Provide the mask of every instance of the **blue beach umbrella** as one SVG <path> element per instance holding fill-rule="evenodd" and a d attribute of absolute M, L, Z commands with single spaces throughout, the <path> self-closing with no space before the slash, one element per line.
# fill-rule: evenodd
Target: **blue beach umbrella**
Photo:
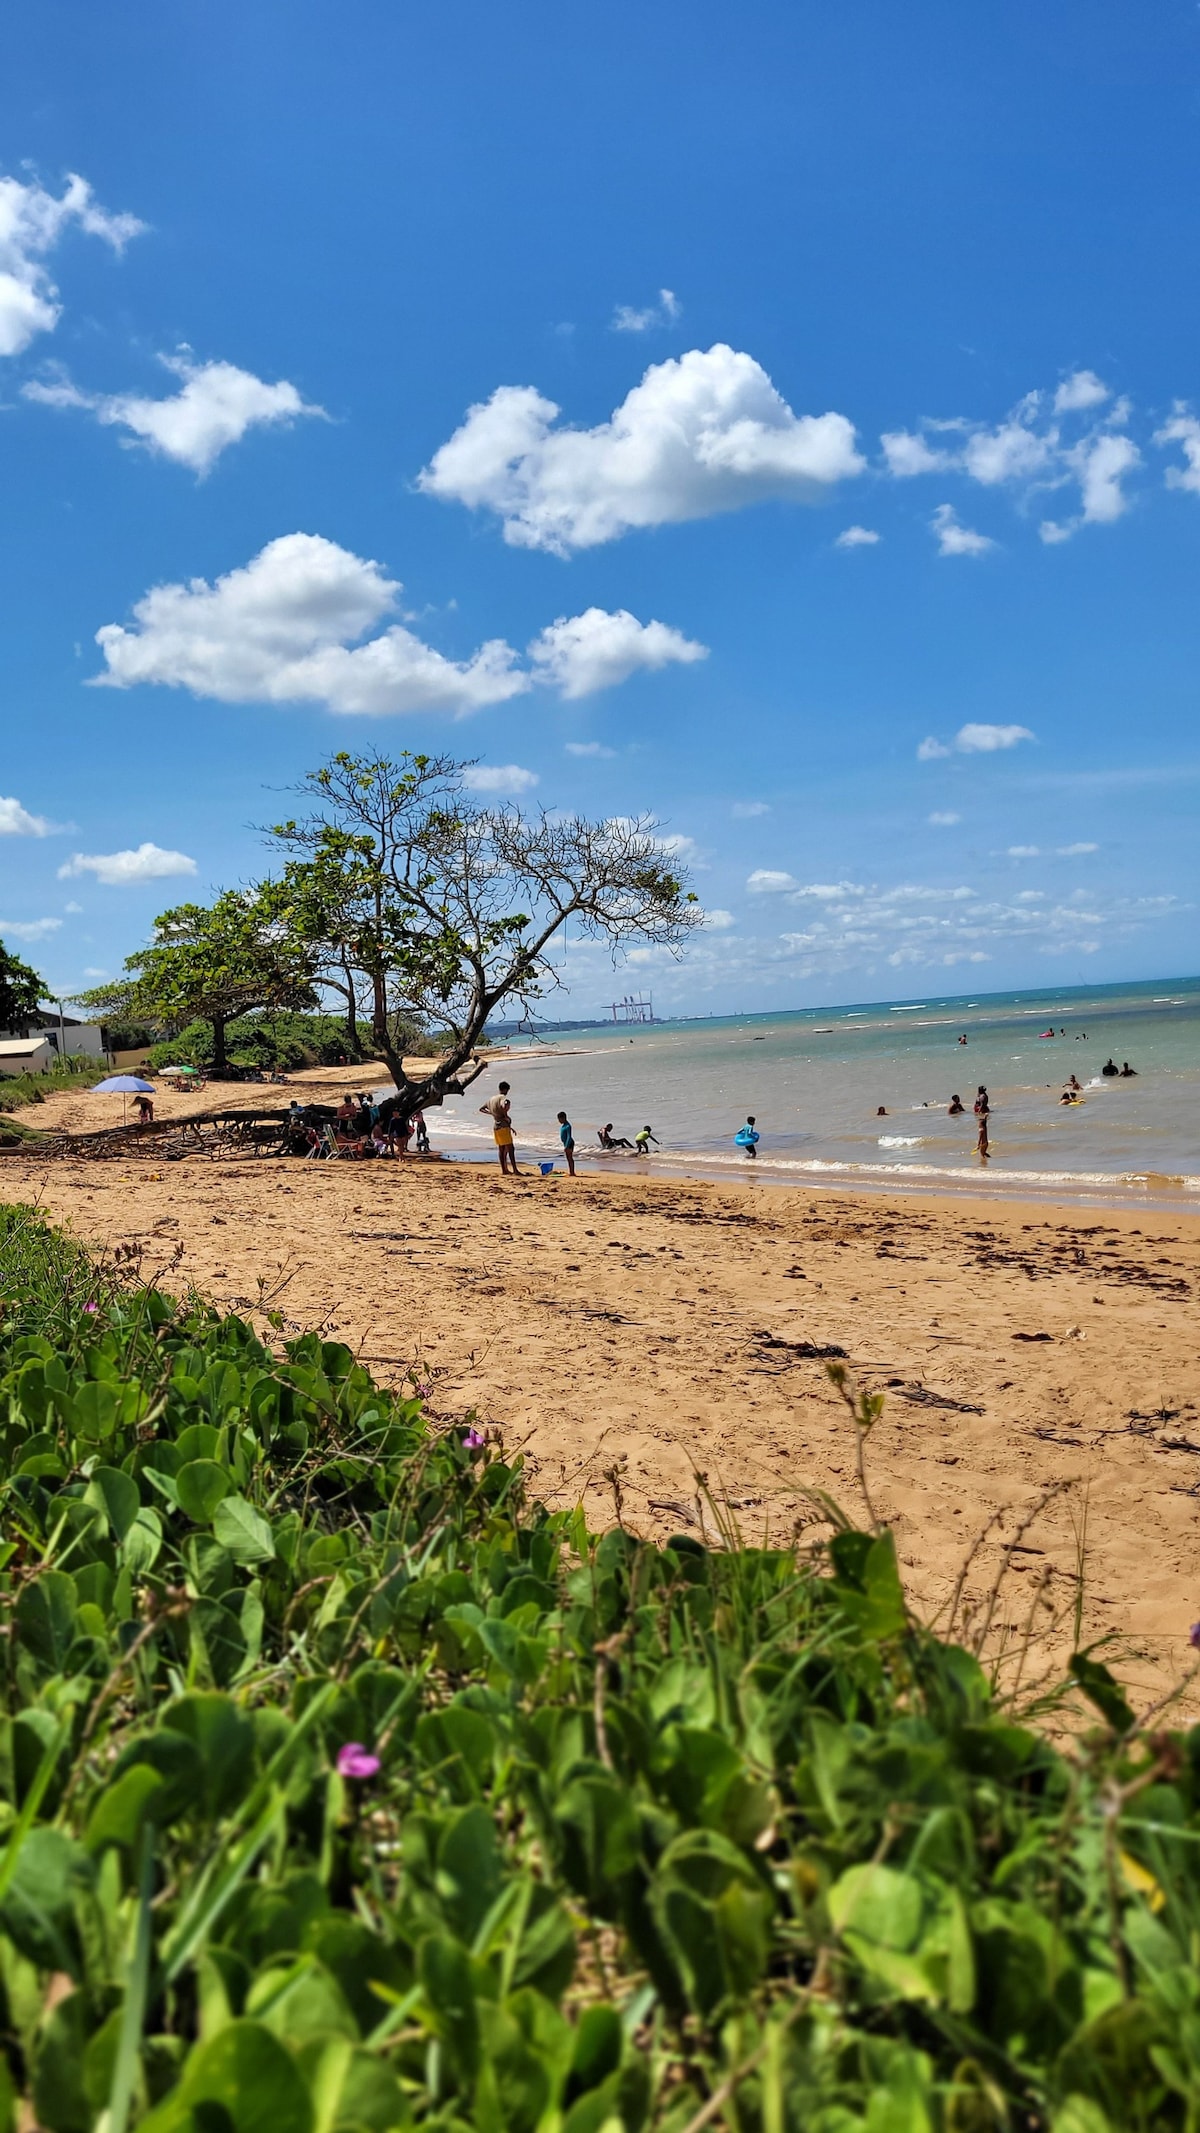
<path fill-rule="evenodd" d="M 92 1086 L 91 1093 L 121 1093 L 123 1097 L 123 1123 L 127 1115 L 127 1104 L 126 1099 L 128 1093 L 154 1093 L 154 1085 L 137 1076 L 125 1074 L 109 1076 L 98 1084 Z"/>

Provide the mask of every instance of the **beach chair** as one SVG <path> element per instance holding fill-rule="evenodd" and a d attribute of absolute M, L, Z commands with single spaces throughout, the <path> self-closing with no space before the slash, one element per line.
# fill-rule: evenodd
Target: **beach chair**
<path fill-rule="evenodd" d="M 343 1152 L 338 1144 L 331 1125 L 325 1123 L 311 1129 L 311 1141 L 306 1160 L 317 1159 L 340 1158 Z"/>

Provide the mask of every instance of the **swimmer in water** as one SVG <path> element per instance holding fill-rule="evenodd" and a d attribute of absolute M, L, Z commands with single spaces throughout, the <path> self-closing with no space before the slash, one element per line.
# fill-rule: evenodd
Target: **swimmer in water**
<path fill-rule="evenodd" d="M 959 1095 L 956 1093 L 952 1095 L 951 1103 L 948 1108 L 948 1115 L 953 1117 L 964 1114 L 965 1108 L 962 1103 Z"/>
<path fill-rule="evenodd" d="M 1133 1069 L 1127 1061 L 1124 1062 L 1120 1071 L 1120 1078 L 1136 1078 L 1137 1074 L 1137 1070 Z"/>
<path fill-rule="evenodd" d="M 756 1129 L 754 1115 L 748 1115 L 745 1125 L 735 1136 L 735 1144 L 743 1149 L 746 1156 L 751 1159 L 756 1159 L 756 1146 L 760 1137 Z"/>

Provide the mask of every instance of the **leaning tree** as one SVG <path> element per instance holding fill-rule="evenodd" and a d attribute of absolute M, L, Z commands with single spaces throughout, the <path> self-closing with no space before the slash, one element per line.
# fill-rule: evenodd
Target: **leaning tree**
<path fill-rule="evenodd" d="M 277 888 L 323 971 L 335 963 L 369 1002 L 372 1039 L 392 1075 L 402 1118 L 462 1090 L 484 1070 L 475 1053 L 489 1019 L 506 999 L 528 1005 L 563 982 L 548 950 L 569 921 L 575 937 L 606 943 L 615 959 L 630 946 L 660 946 L 677 953 L 702 918 L 697 901 L 650 818 L 592 820 L 481 803 L 464 786 L 463 765 L 450 758 L 405 753 L 400 760 L 341 752 L 304 782 L 308 813 L 275 825 L 268 834 L 286 859 Z M 414 1026 L 445 1035 L 445 1050 L 428 1074 L 410 1078 L 405 1071 L 404 1037 Z"/>
<path fill-rule="evenodd" d="M 212 1071 L 219 1077 L 227 1072 L 226 1027 L 237 1016 L 258 1009 L 312 1008 L 318 1003 L 314 985 L 316 959 L 310 944 L 290 924 L 288 903 L 278 884 L 268 883 L 252 890 L 227 890 L 208 907 L 188 902 L 158 916 L 151 944 L 125 960 L 125 977 L 81 996 L 84 1005 L 149 1024 L 166 1034 L 193 1020 L 208 1020 L 213 1030 Z"/>

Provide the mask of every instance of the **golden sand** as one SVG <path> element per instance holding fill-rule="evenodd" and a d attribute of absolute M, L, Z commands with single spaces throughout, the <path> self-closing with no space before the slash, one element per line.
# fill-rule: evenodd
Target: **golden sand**
<path fill-rule="evenodd" d="M 803 1345 L 843 1347 L 859 1382 L 888 1396 L 868 1451 L 875 1510 L 894 1527 L 911 1595 L 927 1614 L 945 1602 L 971 1539 L 1001 1507 L 1006 1521 L 976 1558 L 965 1588 L 980 1601 L 1023 1508 L 1063 1485 L 1012 1558 L 999 1615 L 1019 1640 L 1025 1614 L 1070 1613 L 1080 1561 L 1084 1566 L 1083 1637 L 1120 1636 L 1124 1671 L 1151 1696 L 1188 1665 L 1188 1627 L 1200 1614 L 1200 1390 L 1196 1312 L 1200 1219 L 1186 1215 L 1094 1213 L 989 1202 L 735 1186 L 589 1173 L 503 1180 L 491 1167 L 415 1162 L 55 1160 L 22 1153 L 4 1158 L 0 1196 L 38 1202 L 93 1247 L 141 1246 L 143 1274 L 244 1311 L 269 1301 L 295 1329 L 318 1326 L 350 1344 L 381 1379 L 426 1384 L 431 1411 L 449 1422 L 473 1411 L 528 1457 L 539 1493 L 554 1503 L 584 1499 L 597 1522 L 620 1513 L 639 1532 L 712 1531 L 712 1516 L 696 1477 L 734 1511 L 746 1538 L 786 1538 L 822 1489 L 858 1513 L 854 1434 L 837 1393 Z M 160 1117 L 227 1103 L 261 1106 L 351 1086 L 362 1070 L 327 1070 L 288 1089 L 230 1088 L 158 1101 Z M 102 1099 L 67 1093 L 23 1114 L 30 1124 L 92 1130 L 113 1117 Z"/>

